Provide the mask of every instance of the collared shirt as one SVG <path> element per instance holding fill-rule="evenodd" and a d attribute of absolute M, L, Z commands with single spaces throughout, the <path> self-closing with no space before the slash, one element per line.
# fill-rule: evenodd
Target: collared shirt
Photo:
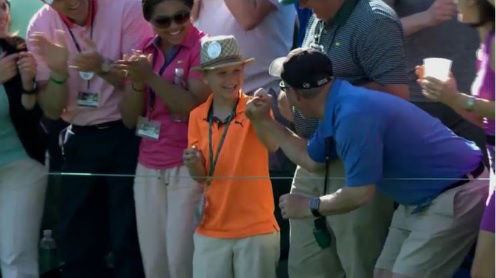
<path fill-rule="evenodd" d="M 114 61 L 122 58 L 123 54 L 130 54 L 132 49 L 137 49 L 144 39 L 153 35 L 151 27 L 144 19 L 142 14 L 141 1 L 137 0 L 98 0 L 92 24 L 81 26 L 74 24 L 69 24 L 53 9 L 47 5 L 40 9 L 33 17 L 28 28 L 28 38 L 35 32 L 42 32 L 50 41 L 56 41 L 56 30 L 65 30 L 65 39 L 69 52 L 69 65 L 74 59 L 79 53 L 76 43 L 84 50 L 87 46 L 84 45 L 81 34 L 91 38 L 96 43 L 98 52 L 106 58 Z M 96 75 L 88 82 L 80 77 L 77 70 L 69 68 L 68 90 L 68 102 L 66 108 L 61 117 L 67 122 L 77 125 L 92 125 L 121 119 L 118 107 L 122 93 L 109 83 Z M 80 91 L 87 91 L 99 94 L 99 108 L 79 107 L 76 102 Z M 33 51 L 38 64 L 36 80 L 45 81 L 49 79 L 50 71 L 41 58 Z M 32 43 L 28 40 L 28 48 L 32 49 Z M 69 30 L 74 35 L 75 40 L 71 37 Z"/>
<path fill-rule="evenodd" d="M 183 161 L 182 157 L 183 151 L 187 145 L 187 132 L 188 124 L 187 120 L 179 120 L 173 115 L 171 115 L 167 106 L 158 95 L 147 89 L 146 98 L 146 102 L 145 115 L 149 120 L 161 122 L 159 141 L 143 138 L 141 141 L 139 159 L 140 163 L 149 168 L 162 169 L 182 165 Z M 200 59 L 201 39 L 205 34 L 197 29 L 192 25 L 181 44 L 174 48 L 172 55 L 168 59 L 160 49 L 159 44 L 159 37 L 154 36 L 144 41 L 142 49 L 145 54 L 152 53 L 154 64 L 154 72 L 158 74 L 162 71 L 162 78 L 176 85 L 182 86 L 187 89 L 188 79 L 202 80 L 199 72 L 191 69 L 200 64 Z"/>
<path fill-rule="evenodd" d="M 308 47 L 316 44 L 322 46 L 332 62 L 334 76 L 347 80 L 355 85 L 363 85 L 370 82 L 375 82 L 382 85 L 395 84 L 407 84 L 407 79 L 405 67 L 405 58 L 403 40 L 403 33 L 401 23 L 392 9 L 380 0 L 346 0 L 333 19 L 327 22 L 317 19 L 314 14 L 310 20 L 303 46 Z M 307 139 L 311 136 L 317 125 L 316 121 L 303 119 L 299 113 L 295 113 L 295 125 L 297 133 Z"/>
<path fill-rule="evenodd" d="M 218 238 L 239 238 L 270 233 L 278 230 L 278 224 L 274 217 L 274 203 L 271 182 L 269 176 L 268 150 L 258 138 L 255 130 L 250 121 L 245 114 L 245 108 L 248 97 L 241 93 L 235 116 L 230 124 L 215 167 L 214 176 L 206 191 L 206 205 L 203 217 L 196 232 L 206 236 Z M 213 101 L 212 94 L 206 102 L 191 111 L 188 134 L 188 145 L 198 147 L 205 157 L 205 169 L 210 169 L 209 154 L 209 128 L 208 113 Z M 215 121 L 212 127 L 212 150 L 216 151 L 226 125 Z"/>
<path fill-rule="evenodd" d="M 346 186 L 355 187 L 376 183 L 377 189 L 400 204 L 411 205 L 419 204 L 434 198 L 445 188 L 464 175 L 474 170 L 480 163 L 482 154 L 475 144 L 456 135 L 439 121 L 414 105 L 395 96 L 351 85 L 346 81 L 338 79 L 334 81 L 327 98 L 324 116 L 308 146 L 308 153 L 314 161 L 325 162 L 324 141 L 332 139 L 338 156 L 345 164 Z"/>

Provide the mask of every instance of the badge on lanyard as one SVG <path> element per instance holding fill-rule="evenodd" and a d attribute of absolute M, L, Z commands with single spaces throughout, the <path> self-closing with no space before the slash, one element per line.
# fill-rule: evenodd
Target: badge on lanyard
<path fill-rule="evenodd" d="M 79 74 L 82 79 L 88 81 L 92 79 L 94 77 L 95 73 L 93 72 L 86 72 L 80 71 Z"/>
<path fill-rule="evenodd" d="M 160 129 L 161 125 L 160 122 L 156 121 L 151 121 L 148 119 L 144 117 L 139 117 L 136 129 L 136 135 L 143 138 L 146 138 L 154 140 L 159 140 L 160 136 Z"/>
<path fill-rule="evenodd" d="M 95 92 L 84 91 L 80 91 L 78 94 L 77 102 L 78 106 L 82 107 L 86 107 L 95 108 L 99 107 L 99 93 Z"/>

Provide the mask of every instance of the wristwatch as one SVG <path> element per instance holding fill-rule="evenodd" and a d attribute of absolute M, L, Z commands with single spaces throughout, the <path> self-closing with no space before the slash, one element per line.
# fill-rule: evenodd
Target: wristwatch
<path fill-rule="evenodd" d="M 310 201 L 310 209 L 312 213 L 315 217 L 320 217 L 322 216 L 319 211 L 320 203 L 320 198 L 318 197 L 312 197 Z"/>
<path fill-rule="evenodd" d="M 472 96 L 468 96 L 464 104 L 464 109 L 470 112 L 472 112 L 474 110 L 475 102 L 475 98 Z"/>
<path fill-rule="evenodd" d="M 23 94 L 30 95 L 35 95 L 37 92 L 37 84 L 34 80 L 33 82 L 33 86 L 31 90 L 27 91 L 28 90 L 23 90 Z"/>

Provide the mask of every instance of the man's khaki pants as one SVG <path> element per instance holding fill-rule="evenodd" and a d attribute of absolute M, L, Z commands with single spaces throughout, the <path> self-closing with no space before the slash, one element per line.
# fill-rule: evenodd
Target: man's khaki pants
<path fill-rule="evenodd" d="M 347 214 L 335 215 L 326 217 L 327 223 L 332 236 L 331 246 L 325 249 L 318 246 L 313 236 L 314 218 L 298 220 L 290 220 L 290 244 L 288 268 L 290 278 L 326 278 L 330 277 L 365 278 L 373 276 L 373 270 L 386 238 L 389 226 L 394 209 L 393 201 L 376 192 L 376 196 L 364 206 Z M 315 196 L 323 195 L 324 185 L 324 173 L 312 173 L 298 166 L 296 170 L 291 191 L 292 193 L 297 192 L 308 194 Z M 341 161 L 337 160 L 331 162 L 329 170 L 329 177 L 327 193 L 332 193 L 344 186 L 344 168 Z"/>

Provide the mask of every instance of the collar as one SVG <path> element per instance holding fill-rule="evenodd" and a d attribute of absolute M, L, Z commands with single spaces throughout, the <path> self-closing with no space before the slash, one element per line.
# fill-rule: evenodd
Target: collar
<path fill-rule="evenodd" d="M 328 29 L 334 26 L 341 26 L 345 24 L 345 23 L 351 15 L 354 10 L 355 7 L 360 0 L 345 0 L 345 1 L 338 11 L 334 17 L 329 20 L 324 24 L 326 29 Z"/>
<path fill-rule="evenodd" d="M 325 137 L 332 137 L 334 134 L 334 120 L 337 101 L 339 97 L 341 89 L 343 82 L 344 81 L 336 78 L 333 83 L 328 93 L 325 106 L 324 117 L 321 121 L 321 123 L 319 126 L 321 134 Z"/>
<path fill-rule="evenodd" d="M 184 47 L 190 49 L 194 47 L 202 37 L 202 33 L 195 27 L 192 25 L 188 31 L 188 32 L 181 43 L 177 46 Z M 153 47 L 159 48 L 159 43 L 161 38 L 157 35 L 153 35 L 155 36 L 149 41 L 145 44 L 144 49 L 151 48 L 149 47 L 155 46 Z"/>
<path fill-rule="evenodd" d="M 235 118 L 239 115 L 244 113 L 245 108 L 247 99 L 248 97 L 240 90 L 238 94 L 238 99 L 239 97 L 238 103 L 236 109 L 236 113 Z M 206 108 L 204 112 L 204 116 L 203 120 L 208 122 L 208 116 L 211 105 L 212 107 L 213 101 L 213 93 L 212 93 L 205 102 L 205 106 Z"/>
<path fill-rule="evenodd" d="M 96 16 L 97 6 L 97 0 L 89 0 L 89 5 L 88 10 L 89 8 L 89 13 L 87 19 L 87 21 L 84 26 L 91 26 L 93 23 L 94 17 Z M 72 28 L 75 23 L 74 24 L 73 20 L 60 13 L 58 13 L 63 22 L 70 28 Z"/>

